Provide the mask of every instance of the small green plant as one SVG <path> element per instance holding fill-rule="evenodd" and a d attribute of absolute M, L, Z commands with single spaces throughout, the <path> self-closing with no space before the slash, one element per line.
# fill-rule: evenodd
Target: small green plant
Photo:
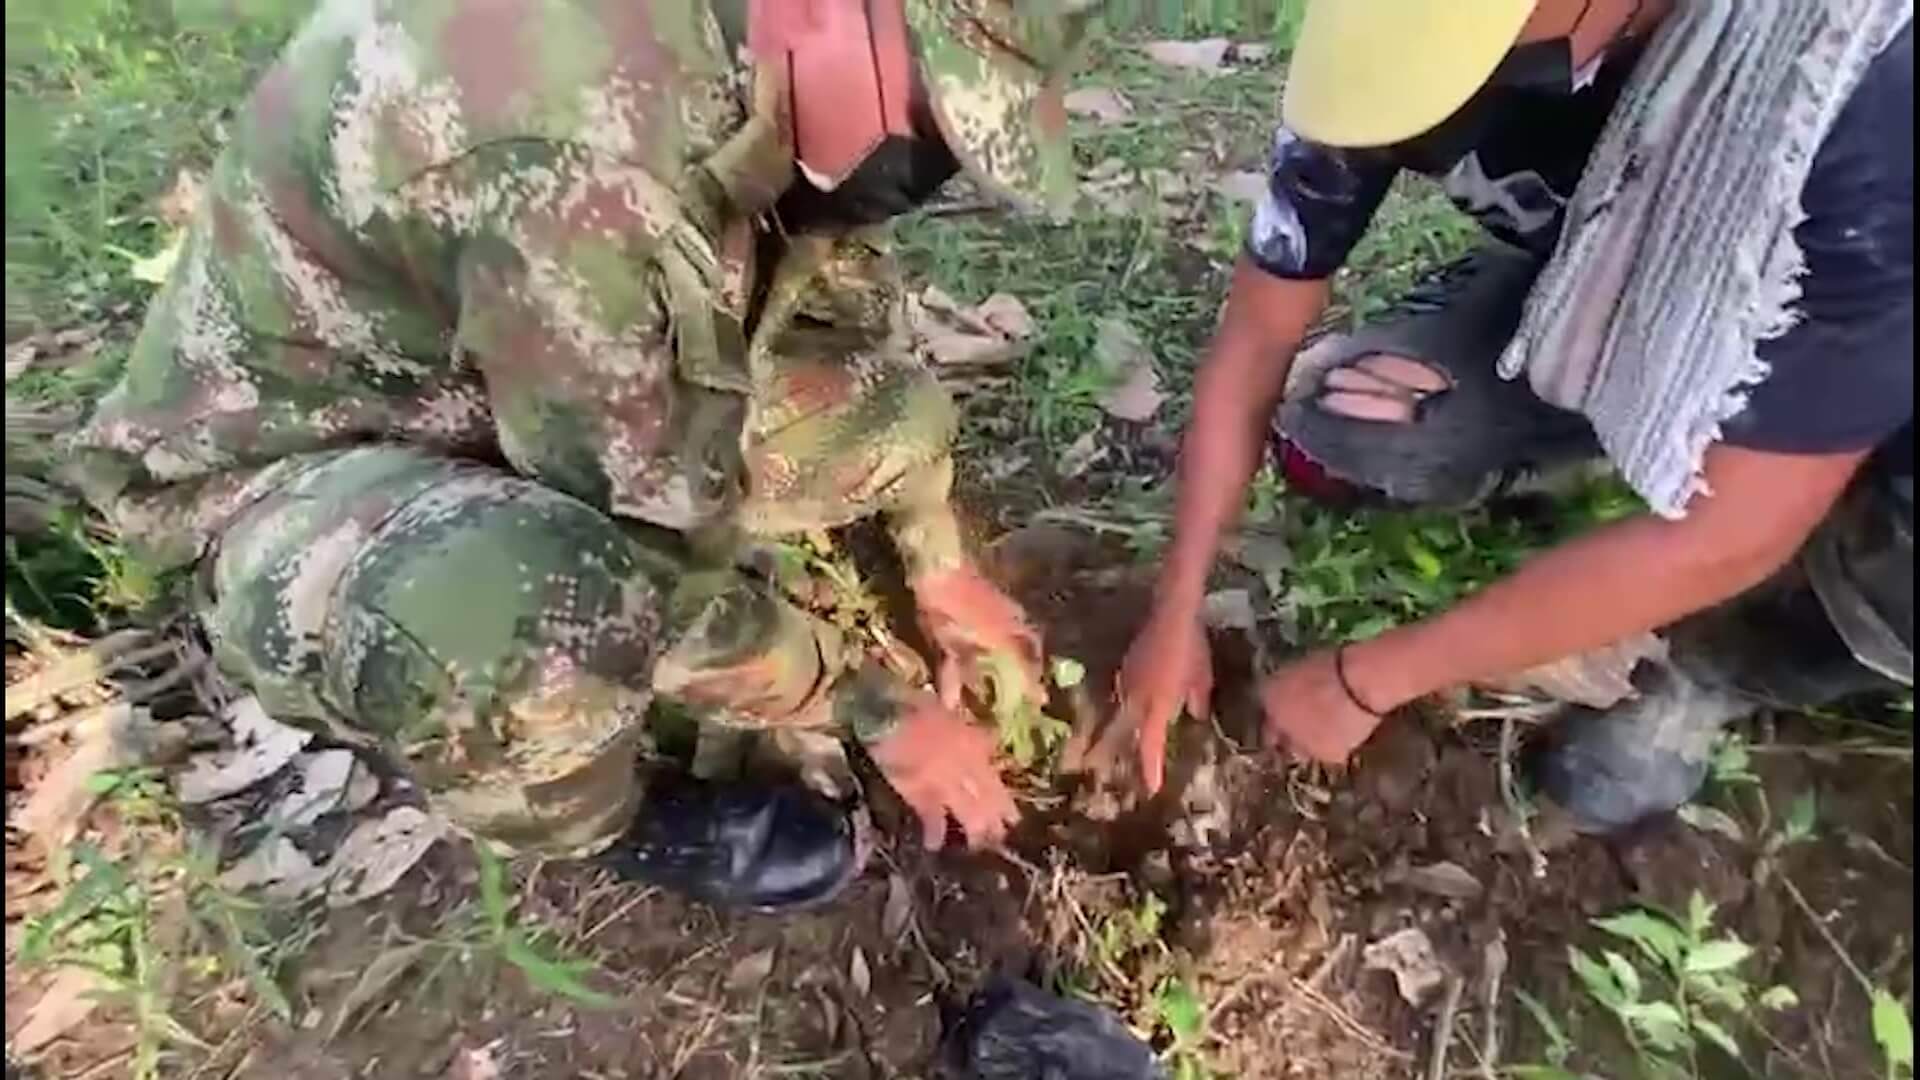
<path fill-rule="evenodd" d="M 96 773 L 88 787 L 108 802 L 125 826 L 126 846 L 110 855 L 93 843 L 77 842 L 70 850 L 73 873 L 54 909 L 27 922 L 18 956 L 22 965 L 78 968 L 92 974 L 106 1003 L 123 1005 L 131 1012 L 136 1035 L 129 1072 L 140 1080 L 158 1075 L 169 1047 L 209 1048 L 176 1016 L 174 998 L 183 978 L 207 980 L 239 976 L 250 986 L 259 1005 L 283 1021 L 292 1020 L 292 1006 L 279 983 L 278 973 L 305 944 L 305 935 L 289 927 L 285 914 L 221 886 L 213 853 L 181 839 L 184 834 L 174 800 L 154 769 Z"/>
<path fill-rule="evenodd" d="M 483 845 L 474 845 L 478 864 L 478 900 L 454 911 L 446 931 L 428 943 L 440 956 L 429 966 L 423 985 L 430 984 L 457 962 L 463 967 L 503 962 L 517 969 L 535 989 L 596 1009 L 615 1006 L 620 999 L 590 986 L 584 978 L 599 969 L 593 961 L 568 955 L 552 941 L 551 930 L 528 926 L 515 915 L 516 900 L 508 894 L 505 862 Z"/>
<path fill-rule="evenodd" d="M 1213 1075 L 1204 1053 L 1208 1030 L 1208 1011 L 1204 1001 L 1187 979 L 1169 974 L 1156 986 L 1151 1003 L 1157 1031 L 1164 1031 L 1171 1041 L 1165 1054 L 1172 1080 L 1211 1080 Z"/>
<path fill-rule="evenodd" d="M 1792 989 L 1780 984 L 1756 992 L 1739 969 L 1754 950 L 1735 935 L 1714 932 L 1715 907 L 1697 893 L 1692 896 L 1685 918 L 1675 919 L 1649 909 L 1634 909 L 1593 921 L 1596 928 L 1633 947 L 1630 954 L 1603 948 L 1597 957 L 1573 945 L 1568 948 L 1569 965 L 1586 995 L 1616 1020 L 1629 1043 L 1643 1075 L 1654 1080 L 1700 1077 L 1702 1047 L 1712 1046 L 1738 1062 L 1742 1051 L 1728 1024 L 1752 1024 L 1755 1010 L 1775 1011 L 1798 1003 Z M 1551 1054 L 1560 1058 L 1528 1074 L 1540 1078 L 1563 1075 L 1571 1044 L 1538 1001 L 1525 999 L 1529 1011 L 1547 1034 Z"/>

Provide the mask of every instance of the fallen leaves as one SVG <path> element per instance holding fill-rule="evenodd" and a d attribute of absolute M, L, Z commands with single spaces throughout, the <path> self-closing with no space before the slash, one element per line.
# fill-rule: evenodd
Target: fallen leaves
<path fill-rule="evenodd" d="M 1391 973 L 1402 998 L 1414 1007 L 1421 1007 L 1446 980 L 1446 974 L 1427 935 L 1419 928 L 1406 928 L 1366 946 L 1362 951 L 1363 966 L 1368 970 L 1379 970 Z"/>
<path fill-rule="evenodd" d="M 448 828 L 446 821 L 412 806 L 397 806 L 378 819 L 362 821 L 348 836 L 328 864 L 328 906 L 343 907 L 384 893 L 436 843 L 446 835 Z"/>
<path fill-rule="evenodd" d="M 72 745 L 64 758 L 50 768 L 27 801 L 9 823 L 44 843 L 50 850 L 64 848 L 67 840 L 74 836 L 101 793 L 93 779 L 97 774 L 130 768 L 169 756 L 185 737 L 179 726 L 154 721 L 146 709 L 119 702 L 92 711 L 71 729 Z"/>
<path fill-rule="evenodd" d="M 1472 874 L 1454 862 L 1443 861 L 1410 868 L 1390 876 L 1390 881 L 1429 895 L 1456 900 L 1474 900 L 1484 893 L 1484 885 Z"/>
<path fill-rule="evenodd" d="M 9 1054 L 30 1055 L 64 1035 L 86 1019 L 99 1003 L 99 994 L 107 988 L 99 976 L 86 969 L 69 967 L 56 972 L 47 988 L 31 1008 L 21 1026 L 8 1037 Z"/>
<path fill-rule="evenodd" d="M 271 776 L 287 764 L 312 740 L 312 733 L 283 724 L 269 717 L 257 697 L 249 695 L 231 704 L 224 718 L 232 733 L 234 748 L 194 757 L 176 780 L 176 795 L 187 805 L 203 804 L 238 793 Z"/>
<path fill-rule="evenodd" d="M 1131 116 L 1133 109 L 1130 101 L 1118 90 L 1102 87 L 1087 87 L 1068 92 L 1062 102 L 1070 114 L 1089 118 L 1102 125 L 1108 125 L 1120 122 Z"/>
<path fill-rule="evenodd" d="M 1147 56 L 1158 63 L 1203 75 L 1218 75 L 1224 71 L 1233 45 L 1229 39 L 1221 37 L 1196 40 L 1165 40 L 1149 42 L 1142 47 Z"/>
<path fill-rule="evenodd" d="M 1110 381 L 1109 388 L 1098 400 L 1102 410 L 1119 419 L 1135 422 L 1146 422 L 1155 416 L 1165 399 L 1153 354 L 1132 326 L 1123 319 L 1108 317 L 1097 323 L 1095 357 Z"/>
<path fill-rule="evenodd" d="M 1003 365 L 1020 356 L 1035 328 L 1031 316 L 1018 298 L 997 292 L 978 305 L 964 306 L 936 286 L 929 286 L 917 296 L 908 297 L 907 324 L 913 348 L 939 373 L 964 375 Z"/>

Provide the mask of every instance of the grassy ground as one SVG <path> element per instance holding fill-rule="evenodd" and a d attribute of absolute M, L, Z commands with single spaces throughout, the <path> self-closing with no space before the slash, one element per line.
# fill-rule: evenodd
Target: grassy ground
<path fill-rule="evenodd" d="M 181 1074 L 272 1059 L 197 1046 L 192 1029 L 243 1032 L 269 1049 L 319 1053 L 300 1034 L 343 981 L 307 978 L 334 968 L 463 974 L 496 988 L 501 971 L 517 972 L 508 999 L 555 1031 L 607 993 L 651 1001 L 671 1066 L 658 1075 L 883 1075 L 851 1068 L 767 1017 L 819 992 L 807 974 L 745 1003 L 733 983 L 777 949 L 782 976 L 811 956 L 896 1017 L 925 1015 L 919 984 L 907 977 L 937 954 L 962 967 L 990 932 L 966 932 L 969 904 L 994 907 L 937 865 L 902 861 L 843 922 L 805 922 L 797 930 L 715 920 L 523 867 L 508 876 L 462 852 L 432 869 L 427 884 L 363 925 L 313 911 L 254 907 L 253 899 L 228 895 L 214 885 L 204 855 L 179 841 L 176 816 L 146 776 L 120 782 L 109 798 L 110 834 L 158 830 L 154 844 L 108 844 L 122 861 L 18 924 L 9 908 L 9 989 L 27 961 L 110 957 L 139 1036 L 124 1062 Z M 1262 163 L 1297 4 L 1149 4 L 1115 12 L 1125 30 L 1097 46 L 1085 84 L 1120 90 L 1132 112 L 1113 124 L 1075 121 L 1096 196 L 1071 225 L 1013 222 L 997 212 L 922 213 L 901 224 L 902 253 L 917 282 L 936 284 L 965 304 L 1010 293 L 1035 316 L 1037 334 L 1025 354 L 966 393 L 963 456 L 967 501 L 1000 527 L 1062 522 L 1120 544 L 1124 565 L 1102 567 L 1098 581 L 1147 567 L 1165 537 L 1174 435 L 1187 417 L 1192 371 L 1207 336 L 1249 211 L 1223 182 Z M 16 615 L 95 635 L 138 619 L 161 619 L 160 588 L 81 515 L 65 510 L 15 530 L 15 500 L 54 429 L 113 376 L 152 288 L 142 264 L 170 242 L 167 197 L 179 176 L 205 169 L 225 114 L 298 18 L 302 6 L 277 0 L 27 0 L 7 8 L 7 322 L 9 680 L 24 649 Z M 1248 789 L 1307 811 L 1283 818 L 1256 814 L 1245 848 L 1172 891 L 1058 861 L 1006 922 L 1033 927 L 1060 983 L 1121 1007 L 1182 1077 L 1231 1073 L 1270 1049 L 1246 1013 L 1259 1001 L 1264 968 L 1218 944 L 1238 927 L 1264 942 L 1323 894 L 1308 881 L 1293 896 L 1267 896 L 1281 867 L 1321 843 L 1326 882 L 1350 881 L 1351 929 L 1412 904 L 1377 881 L 1386 857 L 1319 822 L 1321 814 L 1352 835 L 1383 830 L 1368 807 L 1395 804 L 1362 782 L 1256 773 L 1249 759 L 1233 758 Z M 1280 648 L 1365 635 L 1446 604 L 1558 533 L 1629 509 L 1616 490 L 1583 491 L 1561 505 L 1551 525 L 1524 525 L 1483 515 L 1327 515 L 1286 500 L 1270 475 L 1257 482 L 1248 520 L 1273 545 L 1224 581 L 1251 594 L 1261 612 L 1283 611 Z M 1618 883 L 1549 898 L 1576 917 L 1539 937 L 1539 956 L 1517 965 L 1547 998 L 1545 1027 L 1512 1015 L 1542 1063 L 1581 1065 L 1588 1043 L 1614 1053 L 1659 1043 L 1664 1010 L 1618 1008 L 1680 997 L 1685 1008 L 1687 958 L 1724 940 L 1724 923 L 1687 917 L 1613 947 L 1646 968 L 1629 976 L 1563 962 L 1562 945 L 1580 931 L 1580 904 L 1626 898 Z M 1465 251 L 1475 232 L 1428 184 L 1405 181 L 1336 284 L 1335 325 L 1352 325 L 1382 310 L 1423 269 Z M 1101 324 L 1122 319 L 1140 335 L 1159 366 L 1168 398 L 1150 423 L 1115 420 L 1100 407 L 1111 382 L 1100 351 Z M 1208 35 L 1282 47 L 1213 75 L 1155 64 L 1131 44 L 1144 34 Z M 1339 1018 L 1399 1042 L 1431 1027 L 1432 1018 L 1326 990 L 1334 1009 L 1307 1040 L 1356 1039 Z M 1806 835 L 1728 795 L 1744 866 L 1788 864 Z M 440 1008 L 458 1028 L 517 1034 L 465 979 L 426 978 L 407 1000 Z M 846 926 L 895 922 L 900 880 L 928 922 L 918 948 L 928 956 L 885 965 L 877 950 L 890 947 Z M 1376 1071 L 1343 1071 L 1335 1052 L 1302 1075 L 1414 1075 L 1409 1053 L 1398 1045 L 1362 1057 Z M 1480 839 L 1460 840 L 1457 858 L 1504 888 L 1521 879 Z M 835 1007 L 860 1015 L 866 1057 L 887 1061 L 888 1026 L 871 1002 Z M 379 1058 L 419 1031 L 355 1043 L 356 1068 L 380 1076 Z M 155 936 L 170 897 L 185 903 L 192 932 Z M 1898 732 L 1870 728 L 1871 742 L 1908 766 Z M 1506 895 L 1497 910 L 1523 922 L 1532 892 Z M 1193 897 L 1246 887 L 1243 901 L 1208 908 Z M 702 1055 L 718 1044 L 733 1070 L 701 1073 Z M 1869 989 L 1907 982 L 1891 969 L 1862 973 Z M 1485 778 L 1486 755 L 1453 762 L 1459 775 Z M 610 929 L 607 904 L 635 923 L 629 939 Z M 1873 1031 L 1903 1007 L 1874 999 Z M 1184 940 L 1178 930 L 1210 926 L 1215 946 Z M 1743 975 L 1738 989 L 1752 999 L 1773 979 Z M 1357 959 L 1320 970 L 1356 980 Z M 1596 848 L 1572 859 L 1572 867 L 1606 863 Z M 1431 857 L 1440 840 L 1392 850 Z M 846 973 L 848 932 L 863 976 Z M 1841 1018 L 1846 1037 L 1860 1038 L 1866 1023 Z M 347 950 L 302 955 L 314 939 Z M 1680 952 L 1638 944 L 1676 936 Z M 693 950 L 667 947 L 698 926 Z"/>

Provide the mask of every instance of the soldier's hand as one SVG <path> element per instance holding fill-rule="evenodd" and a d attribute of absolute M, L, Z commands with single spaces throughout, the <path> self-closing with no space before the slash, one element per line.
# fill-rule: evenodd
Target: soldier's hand
<path fill-rule="evenodd" d="M 970 847 L 997 847 L 1020 814 L 994 763 L 995 744 L 991 733 L 946 708 L 931 695 L 891 732 L 868 746 L 870 756 L 902 799 L 913 809 L 921 821 L 925 846 L 936 851 L 945 844 L 949 815 L 958 823 Z"/>
<path fill-rule="evenodd" d="M 968 563 L 952 569 L 921 575 L 912 582 L 921 630 L 941 654 L 936 683 L 942 700 L 950 710 L 960 708 L 964 691 L 971 688 L 996 709 L 1012 709 L 1027 701 L 1044 702 L 1046 691 L 1042 679 L 1041 638 L 1020 606 Z"/>

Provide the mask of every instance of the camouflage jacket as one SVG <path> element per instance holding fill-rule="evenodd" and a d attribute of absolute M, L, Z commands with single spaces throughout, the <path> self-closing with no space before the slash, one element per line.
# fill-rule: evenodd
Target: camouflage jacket
<path fill-rule="evenodd" d="M 772 92 L 741 53 L 738 12 L 681 0 L 326 0 L 241 112 L 171 279 L 153 306 L 121 384 L 102 401 L 81 439 L 79 480 L 98 504 L 138 504 L 118 524 L 174 564 L 194 558 L 249 472 L 285 455 L 387 437 L 505 461 L 527 476 L 617 514 L 684 531 L 721 519 L 740 496 L 741 432 L 756 371 L 803 307 L 861 335 L 887 335 L 896 294 L 889 262 L 862 237 L 783 239 L 765 212 L 794 173 Z"/>

